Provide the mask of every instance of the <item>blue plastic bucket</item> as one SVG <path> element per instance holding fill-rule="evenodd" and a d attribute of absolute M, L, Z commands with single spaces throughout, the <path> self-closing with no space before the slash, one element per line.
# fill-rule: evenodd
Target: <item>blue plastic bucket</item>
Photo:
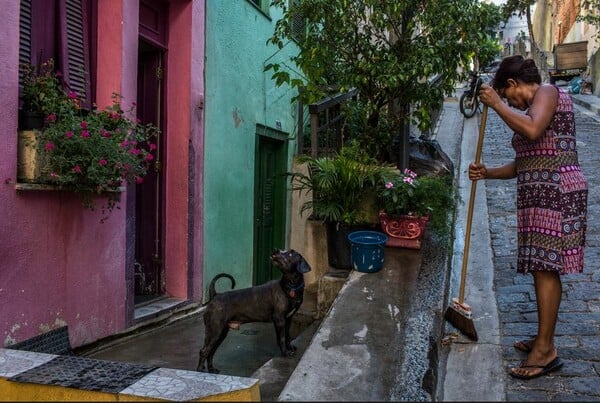
<path fill-rule="evenodd" d="M 389 239 L 385 234 L 375 231 L 356 231 L 349 234 L 348 238 L 351 244 L 351 260 L 353 268 L 361 272 L 370 273 L 376 272 L 382 269 L 384 260 L 385 243 Z"/>

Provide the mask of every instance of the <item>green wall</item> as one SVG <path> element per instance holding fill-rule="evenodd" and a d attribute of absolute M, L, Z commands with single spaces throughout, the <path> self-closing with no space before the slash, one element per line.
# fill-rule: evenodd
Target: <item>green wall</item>
<path fill-rule="evenodd" d="M 266 44 L 268 38 L 273 34 L 275 23 L 281 16 L 281 10 L 272 8 L 265 14 L 248 0 L 207 0 L 206 7 L 205 122 L 204 221 L 204 290 L 216 273 L 225 272 L 232 274 L 236 280 L 236 288 L 252 286 L 252 270 L 254 249 L 253 232 L 256 124 L 277 128 L 277 120 L 281 123 L 281 131 L 288 133 L 290 140 L 288 148 L 291 155 L 296 149 L 296 104 L 289 102 L 297 92 L 287 87 L 277 88 L 271 78 L 272 72 L 263 72 L 265 64 L 285 61 L 290 66 L 289 57 L 296 48 L 292 42 L 281 49 Z M 229 287 L 228 281 L 223 280 L 220 287 Z"/>

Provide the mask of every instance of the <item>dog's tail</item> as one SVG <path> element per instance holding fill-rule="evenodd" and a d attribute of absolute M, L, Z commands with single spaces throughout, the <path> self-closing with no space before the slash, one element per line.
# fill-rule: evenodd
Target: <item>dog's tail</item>
<path fill-rule="evenodd" d="M 213 299 L 216 294 L 215 285 L 218 280 L 219 279 L 225 277 L 229 278 L 231 282 L 231 289 L 235 288 L 235 279 L 230 274 L 224 273 L 220 273 L 215 276 L 212 280 L 209 285 L 209 301 Z"/>

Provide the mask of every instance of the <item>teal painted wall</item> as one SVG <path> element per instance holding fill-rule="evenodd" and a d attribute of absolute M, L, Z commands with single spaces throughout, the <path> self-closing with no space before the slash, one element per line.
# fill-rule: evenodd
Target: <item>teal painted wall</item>
<path fill-rule="evenodd" d="M 290 141 L 288 147 L 288 167 L 291 162 L 291 155 L 296 149 L 296 104 L 290 102 L 297 92 L 287 87 L 277 88 L 271 78 L 272 73 L 263 71 L 265 63 L 284 62 L 290 66 L 289 58 L 296 48 L 292 42 L 281 49 L 266 44 L 268 38 L 273 35 L 275 23 L 281 16 L 281 9 L 272 8 L 265 14 L 248 0 L 206 0 L 206 52 L 205 75 L 206 96 L 205 109 L 204 236 L 204 290 L 214 275 L 220 272 L 231 273 L 236 279 L 236 288 L 252 286 L 252 270 L 254 249 L 253 232 L 256 128 L 257 123 L 276 129 L 278 120 L 281 124 L 280 130 L 288 134 Z M 221 286 L 229 287 L 228 281 L 222 280 Z"/>

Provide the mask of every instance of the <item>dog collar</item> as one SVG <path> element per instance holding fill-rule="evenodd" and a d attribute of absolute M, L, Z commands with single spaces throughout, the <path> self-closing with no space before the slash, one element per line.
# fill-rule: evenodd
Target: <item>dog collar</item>
<path fill-rule="evenodd" d="M 294 286 L 292 286 L 288 284 L 284 284 L 283 287 L 286 292 L 286 295 L 292 300 L 296 298 L 296 291 L 297 291 L 304 288 L 305 286 L 304 280 L 302 280 L 298 285 Z"/>

